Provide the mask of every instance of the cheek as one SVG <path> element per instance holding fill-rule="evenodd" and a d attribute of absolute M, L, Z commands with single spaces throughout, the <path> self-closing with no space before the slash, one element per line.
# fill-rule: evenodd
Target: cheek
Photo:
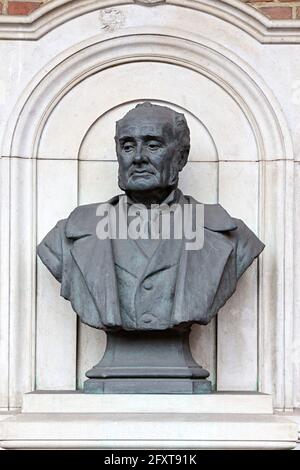
<path fill-rule="evenodd" d="M 169 168 L 171 167 L 173 158 L 172 157 L 173 153 L 172 153 L 168 151 L 164 151 L 159 154 L 150 156 L 150 158 L 149 159 L 153 166 L 157 169 L 159 173 L 164 174 L 168 172 L 169 172 Z"/>
<path fill-rule="evenodd" d="M 163 167 L 163 173 L 168 176 L 172 171 L 174 166 L 174 153 L 169 152 L 169 153 L 164 156 Z"/>
<path fill-rule="evenodd" d="M 123 173 L 126 173 L 130 167 L 131 161 L 128 157 L 127 155 L 126 157 L 122 157 L 120 158 L 118 164 L 119 162 L 119 171 Z"/>

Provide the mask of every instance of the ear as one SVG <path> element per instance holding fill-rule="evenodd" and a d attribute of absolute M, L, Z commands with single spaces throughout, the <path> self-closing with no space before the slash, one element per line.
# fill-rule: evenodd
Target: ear
<path fill-rule="evenodd" d="M 178 170 L 179 172 L 182 171 L 182 170 L 186 164 L 188 159 L 190 147 L 184 147 L 180 152 L 178 159 Z"/>

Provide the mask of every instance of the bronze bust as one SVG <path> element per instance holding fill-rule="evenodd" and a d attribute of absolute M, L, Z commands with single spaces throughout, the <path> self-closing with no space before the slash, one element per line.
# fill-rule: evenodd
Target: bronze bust
<path fill-rule="evenodd" d="M 219 204 L 209 205 L 200 204 L 190 196 L 183 195 L 177 187 L 179 173 L 187 162 L 190 145 L 190 135 L 185 116 L 168 108 L 146 102 L 129 111 L 116 125 L 116 149 L 119 167 L 119 186 L 125 192 L 104 203 L 97 203 L 77 207 L 66 220 L 59 221 L 38 246 L 38 255 L 61 285 L 61 295 L 70 302 L 83 323 L 108 332 L 108 345 L 104 358 L 86 375 L 91 378 L 85 384 L 85 391 L 92 393 L 205 393 L 211 390 L 210 382 L 206 380 L 209 374 L 192 360 L 188 344 L 189 329 L 192 323 L 207 324 L 234 292 L 239 278 L 263 249 L 264 245 L 242 221 L 231 217 Z M 195 229 L 202 233 L 203 243 L 188 250 L 184 236 L 160 238 L 161 216 L 167 212 L 173 233 L 179 222 L 175 215 L 186 208 L 191 209 L 190 218 Z M 120 220 L 126 220 L 126 229 L 140 214 L 153 214 L 153 208 L 156 215 L 156 236 L 152 238 L 148 218 L 144 232 L 150 236 L 125 237 L 113 236 L 102 237 L 98 230 L 106 227 L 111 235 L 110 224 L 120 226 Z M 195 224 L 195 211 L 200 206 L 203 211 L 202 224 Z M 110 210 L 118 216 L 111 220 Z"/>

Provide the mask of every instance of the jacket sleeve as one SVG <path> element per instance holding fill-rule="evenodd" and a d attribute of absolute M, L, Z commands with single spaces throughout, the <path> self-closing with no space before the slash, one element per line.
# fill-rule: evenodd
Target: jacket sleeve
<path fill-rule="evenodd" d="M 65 236 L 65 230 L 66 220 L 60 220 L 56 225 L 45 237 L 42 241 L 37 248 L 37 253 L 39 257 L 43 263 L 57 280 L 61 283 L 62 282 L 63 260 L 63 244 Z"/>
<path fill-rule="evenodd" d="M 234 219 L 237 224 L 237 229 L 233 233 L 236 238 L 237 242 L 236 262 L 237 274 L 237 279 L 239 279 L 242 275 L 252 263 L 260 254 L 263 250 L 265 246 L 251 230 L 247 226 L 244 222 L 238 219 Z"/>

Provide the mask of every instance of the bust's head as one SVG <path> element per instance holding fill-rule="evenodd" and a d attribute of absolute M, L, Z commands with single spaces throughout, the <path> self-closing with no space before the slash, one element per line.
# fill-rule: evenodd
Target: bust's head
<path fill-rule="evenodd" d="M 116 149 L 119 166 L 119 185 L 121 189 L 129 193 L 137 193 L 146 194 L 167 191 L 177 187 L 178 181 L 178 175 L 187 162 L 190 146 L 190 133 L 184 115 L 176 112 L 170 108 L 151 104 L 149 101 L 138 105 L 127 113 L 123 118 L 116 123 Z"/>

